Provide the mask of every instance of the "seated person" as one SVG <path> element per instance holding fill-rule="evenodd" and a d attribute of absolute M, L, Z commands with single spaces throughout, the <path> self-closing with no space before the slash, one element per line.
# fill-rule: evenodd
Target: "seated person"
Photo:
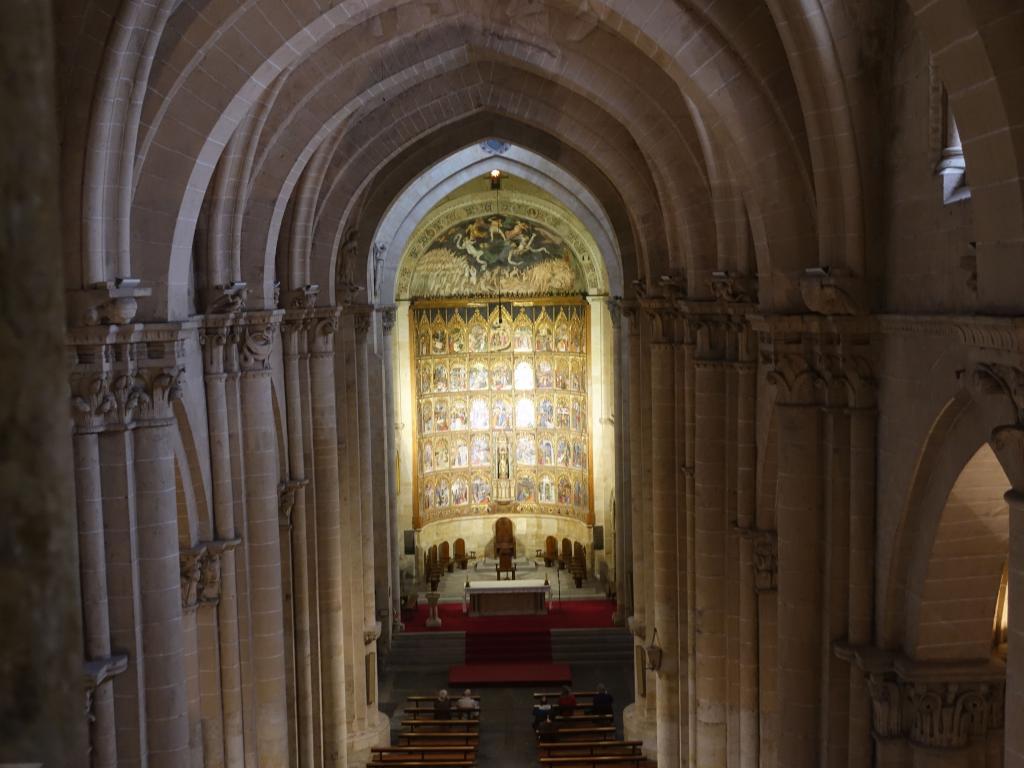
<path fill-rule="evenodd" d="M 449 699 L 447 690 L 441 688 L 437 697 L 434 701 L 434 718 L 438 720 L 446 720 L 451 718 L 452 706 L 452 700 Z"/>
<path fill-rule="evenodd" d="M 479 702 L 472 697 L 471 689 L 466 688 L 462 696 L 456 702 L 456 709 L 459 715 L 467 719 L 478 716 Z"/>
<path fill-rule="evenodd" d="M 609 715 L 613 714 L 613 697 L 608 693 L 606 687 L 602 684 L 598 684 L 596 692 L 592 699 L 591 713 L 601 715 Z"/>
<path fill-rule="evenodd" d="M 576 697 L 568 686 L 563 686 L 560 698 L 558 700 L 558 713 L 560 716 L 567 717 L 574 714 L 576 706 Z"/>
<path fill-rule="evenodd" d="M 548 702 L 546 696 L 542 696 L 539 701 L 533 708 L 533 727 L 535 731 L 539 730 L 539 726 L 552 714 L 552 707 Z"/>
<path fill-rule="evenodd" d="M 539 741 L 552 741 L 557 739 L 558 735 L 558 727 L 553 718 L 550 712 L 540 724 L 537 730 Z"/>

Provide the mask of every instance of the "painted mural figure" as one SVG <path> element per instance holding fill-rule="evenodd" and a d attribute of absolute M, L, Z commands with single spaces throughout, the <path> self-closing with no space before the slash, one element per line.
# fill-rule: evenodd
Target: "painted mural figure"
<path fill-rule="evenodd" d="M 465 402 L 461 400 L 455 400 L 452 405 L 450 421 L 450 430 L 455 431 L 465 430 L 467 426 L 467 411 Z"/>

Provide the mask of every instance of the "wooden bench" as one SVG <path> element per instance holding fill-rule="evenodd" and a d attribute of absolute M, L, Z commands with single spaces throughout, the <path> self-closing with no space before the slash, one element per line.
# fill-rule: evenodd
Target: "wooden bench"
<path fill-rule="evenodd" d="M 433 707 L 417 707 L 407 707 L 403 710 L 403 714 L 414 719 L 433 719 L 435 716 L 435 711 Z M 463 711 L 453 708 L 449 719 L 475 720 L 479 720 L 479 710 Z"/>
<path fill-rule="evenodd" d="M 470 731 L 452 731 L 422 732 L 403 732 L 398 735 L 399 744 L 410 746 L 431 744 L 440 745 L 452 744 L 457 745 L 479 745 L 479 733 Z"/>
<path fill-rule="evenodd" d="M 437 695 L 409 695 L 406 700 L 411 703 L 433 702 L 437 699 Z M 480 695 L 473 695 L 472 698 L 479 702 L 481 698 Z M 454 696 L 450 698 L 453 703 L 462 696 Z"/>
<path fill-rule="evenodd" d="M 640 766 L 646 762 L 643 755 L 630 754 L 628 755 L 601 755 L 554 757 L 543 757 L 539 758 L 541 766 L 564 766 L 572 768 L 595 768 L 599 766 Z"/>
<path fill-rule="evenodd" d="M 567 725 L 609 725 L 613 723 L 614 716 L 610 714 L 591 714 L 580 713 L 571 715 L 556 715 L 554 719 L 556 723 Z"/>
<path fill-rule="evenodd" d="M 388 759 L 386 760 L 372 760 L 367 763 L 367 768 L 424 768 L 429 766 L 435 768 L 471 768 L 476 765 L 475 760 L 461 760 L 455 759 L 451 760 L 433 761 Z"/>
<path fill-rule="evenodd" d="M 546 742 L 538 745 L 541 757 L 588 756 L 619 755 L 638 755 L 642 753 L 643 742 L 638 740 L 624 741 L 602 740 L 600 741 Z"/>
<path fill-rule="evenodd" d="M 554 707 L 561 695 L 561 692 L 535 692 L 533 695 L 536 700 L 545 696 Z M 593 696 L 596 695 L 596 691 L 575 691 L 574 694 L 577 700 L 577 704 L 581 705 L 580 699 L 592 700 Z"/>
<path fill-rule="evenodd" d="M 479 728 L 479 720 L 441 719 L 443 720 L 429 719 L 403 719 L 400 724 L 411 732 L 418 730 L 425 731 L 441 728 L 464 730 L 478 732 Z"/>
<path fill-rule="evenodd" d="M 475 745 L 408 745 L 404 746 L 371 747 L 371 752 L 374 760 L 383 762 L 394 759 L 401 760 L 418 760 L 428 762 L 453 759 L 461 761 L 475 759 L 477 749 Z"/>
<path fill-rule="evenodd" d="M 549 735 L 537 735 L 541 743 L 555 741 L 564 741 L 574 739 L 590 740 L 603 739 L 614 739 L 615 735 L 615 730 L 614 726 L 587 726 L 583 727 L 577 727 L 559 728 L 556 733 Z"/>

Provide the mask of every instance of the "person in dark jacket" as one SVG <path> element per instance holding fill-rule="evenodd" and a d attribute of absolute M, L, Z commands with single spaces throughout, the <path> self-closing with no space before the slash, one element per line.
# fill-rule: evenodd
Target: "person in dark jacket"
<path fill-rule="evenodd" d="M 612 695 L 608 693 L 606 687 L 602 684 L 598 684 L 597 690 L 592 699 L 591 713 L 601 715 L 609 715 L 613 714 L 613 699 Z"/>
<path fill-rule="evenodd" d="M 438 720 L 446 720 L 451 718 L 452 710 L 452 700 L 449 698 L 447 690 L 441 688 L 437 697 L 434 701 L 434 718 Z"/>

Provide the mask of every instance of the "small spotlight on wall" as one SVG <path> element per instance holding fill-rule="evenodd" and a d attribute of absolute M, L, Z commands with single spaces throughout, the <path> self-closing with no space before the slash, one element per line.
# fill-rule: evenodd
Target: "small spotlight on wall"
<path fill-rule="evenodd" d="M 495 169 L 490 172 L 490 185 L 492 190 L 500 190 L 503 176 L 502 172 L 499 169 Z"/>

